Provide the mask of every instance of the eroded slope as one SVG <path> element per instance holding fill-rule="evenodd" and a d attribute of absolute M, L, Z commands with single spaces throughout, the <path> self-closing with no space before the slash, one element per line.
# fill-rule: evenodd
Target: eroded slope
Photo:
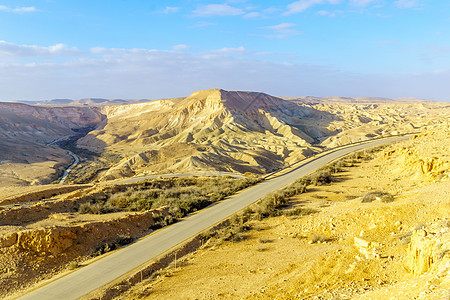
<path fill-rule="evenodd" d="M 315 150 L 311 145 L 321 136 L 326 136 L 331 133 L 321 124 L 333 119 L 331 114 L 307 107 L 303 107 L 262 93 L 242 92 L 229 92 L 221 90 L 207 90 L 194 93 L 186 99 L 180 101 L 162 100 L 149 103 L 137 104 L 110 108 L 105 112 L 108 117 L 108 123 L 103 129 L 92 132 L 78 143 L 79 146 L 95 150 L 104 147 L 111 151 L 121 151 L 129 153 L 129 157 L 107 172 L 105 178 L 110 179 L 149 171 L 156 172 L 184 171 L 206 169 L 246 172 L 264 173 L 281 167 L 287 162 L 301 158 Z M 299 129 L 306 120 L 323 120 L 309 133 Z"/>

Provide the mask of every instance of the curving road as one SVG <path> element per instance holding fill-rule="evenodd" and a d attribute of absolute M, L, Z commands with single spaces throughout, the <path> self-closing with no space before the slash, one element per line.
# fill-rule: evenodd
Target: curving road
<path fill-rule="evenodd" d="M 58 182 L 61 184 L 63 184 L 66 178 L 69 174 L 69 173 L 80 161 L 79 157 L 75 154 L 69 150 L 66 150 L 68 154 L 72 156 L 74 160 L 74 162 L 65 170 L 63 175 L 60 181 Z"/>
<path fill-rule="evenodd" d="M 294 169 L 284 174 L 256 185 L 164 229 L 158 231 L 128 246 L 92 263 L 27 294 L 19 299 L 77 299 L 99 288 L 136 268 L 180 243 L 206 229 L 255 202 L 266 194 L 277 190 L 297 179 L 310 173 L 324 165 L 348 153 L 370 147 L 406 139 L 411 136 L 404 136 L 374 141 L 339 149 L 301 164 Z"/>

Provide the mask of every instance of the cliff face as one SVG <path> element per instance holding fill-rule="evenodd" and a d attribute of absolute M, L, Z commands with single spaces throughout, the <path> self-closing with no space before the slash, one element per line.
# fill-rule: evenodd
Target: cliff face
<path fill-rule="evenodd" d="M 412 183 L 419 185 L 423 185 L 430 182 L 450 180 L 450 154 L 447 147 L 450 143 L 450 125 L 444 124 L 430 127 L 427 133 L 419 134 L 413 137 L 414 138 L 402 147 L 399 147 L 385 153 L 382 164 L 394 174 L 398 175 L 399 181 L 406 177 Z"/>
<path fill-rule="evenodd" d="M 450 219 L 445 219 L 438 222 L 430 224 L 430 225 L 422 229 L 414 231 L 411 237 L 411 242 L 409 246 L 409 249 L 407 265 L 411 271 L 416 276 L 421 275 L 427 272 L 434 270 L 434 271 L 442 268 L 450 270 Z M 450 280 L 450 276 L 448 276 L 447 280 Z"/>

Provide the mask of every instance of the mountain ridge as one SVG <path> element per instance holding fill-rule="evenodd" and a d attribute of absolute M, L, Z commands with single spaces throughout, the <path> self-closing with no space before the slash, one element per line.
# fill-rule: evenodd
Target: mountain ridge
<path fill-rule="evenodd" d="M 291 101 L 259 92 L 245 91 L 228 91 L 221 89 L 211 89 L 194 92 L 187 97 L 166 99 L 120 105 L 78 106 L 33 106 L 15 103 L 0 103 L 0 133 L 3 137 L 1 161 L 10 161 L 0 166 L 0 175 L 22 177 L 12 171 L 18 162 L 24 171 L 26 164 L 45 163 L 53 178 L 63 164 L 71 161 L 60 147 L 44 145 L 61 138 L 72 136 L 71 147 L 78 146 L 80 153 L 87 153 L 83 148 L 97 154 L 84 157 L 78 167 L 72 170 L 69 180 L 77 182 L 89 182 L 95 178 L 100 181 L 151 173 L 183 172 L 188 171 L 221 171 L 267 173 L 297 161 L 323 149 L 366 140 L 371 138 L 418 131 L 427 126 L 438 123 L 446 118 L 445 113 L 448 108 L 445 103 L 304 103 L 300 101 Z M 87 127 L 91 128 L 87 135 L 75 141 L 76 130 Z"/>

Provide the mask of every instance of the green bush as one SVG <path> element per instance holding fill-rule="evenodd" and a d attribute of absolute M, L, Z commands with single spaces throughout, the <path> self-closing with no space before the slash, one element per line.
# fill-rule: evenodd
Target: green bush
<path fill-rule="evenodd" d="M 153 218 L 154 224 L 150 226 L 150 228 L 148 229 L 154 230 L 167 226 L 176 222 L 176 220 L 172 215 L 168 215 L 164 216 L 160 214 L 156 214 L 158 215 L 154 215 Z"/>
<path fill-rule="evenodd" d="M 71 261 L 67 266 L 68 269 L 70 270 L 74 270 L 80 267 L 80 264 L 76 261 Z"/>

